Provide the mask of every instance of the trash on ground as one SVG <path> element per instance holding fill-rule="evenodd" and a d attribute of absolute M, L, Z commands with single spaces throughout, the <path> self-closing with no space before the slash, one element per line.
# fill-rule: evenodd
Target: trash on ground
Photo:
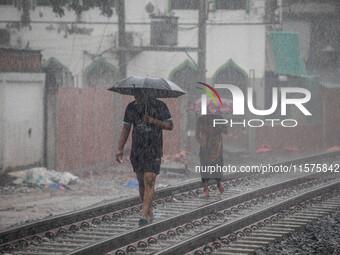
<path fill-rule="evenodd" d="M 264 145 L 264 144 L 255 151 L 257 152 L 268 152 L 274 150 L 268 145 Z"/>
<path fill-rule="evenodd" d="M 330 152 L 340 150 L 340 146 L 335 146 L 331 147 L 328 149 L 327 148 L 327 152 Z"/>
<path fill-rule="evenodd" d="M 164 184 L 160 183 L 156 185 L 156 189 L 161 188 L 169 187 L 171 185 L 169 184 Z"/>
<path fill-rule="evenodd" d="M 129 181 L 123 185 L 123 187 L 128 188 L 138 188 L 138 180 L 136 179 L 132 179 L 134 180 Z"/>
<path fill-rule="evenodd" d="M 58 183 L 63 185 L 67 185 L 75 183 L 79 180 L 79 178 L 68 172 L 57 172 L 54 170 L 48 170 L 42 167 L 38 168 L 31 168 L 31 169 L 13 173 L 10 174 L 18 178 L 12 183 L 19 184 L 29 184 L 44 185 L 48 185 Z"/>
<path fill-rule="evenodd" d="M 69 190 L 71 190 L 69 187 L 61 183 L 52 183 L 54 184 L 45 185 L 45 188 L 51 188 L 64 191 Z"/>

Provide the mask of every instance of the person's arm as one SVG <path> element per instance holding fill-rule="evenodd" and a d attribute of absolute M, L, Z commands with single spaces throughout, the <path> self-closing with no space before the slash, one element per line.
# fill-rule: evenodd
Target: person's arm
<path fill-rule="evenodd" d="M 168 130 L 173 130 L 173 121 L 171 120 L 162 121 L 151 117 L 149 116 L 144 116 L 144 119 L 143 119 L 145 123 L 149 124 L 153 124 L 158 126 L 163 129 Z"/>
<path fill-rule="evenodd" d="M 123 124 L 122 132 L 121 133 L 118 147 L 118 151 L 116 155 L 116 158 L 117 162 L 121 163 L 123 155 L 123 150 L 129 135 L 131 129 L 131 125 L 127 124 Z"/>
<path fill-rule="evenodd" d="M 162 129 L 169 130 L 173 130 L 173 122 L 168 108 L 165 103 L 160 101 L 157 106 L 157 108 L 159 115 L 159 119 L 156 119 L 149 116 L 144 116 L 143 121 L 148 124 L 152 124 L 156 125 Z"/>
<path fill-rule="evenodd" d="M 195 137 L 197 142 L 201 145 L 202 143 L 201 136 L 200 138 L 201 129 L 201 125 L 199 121 L 197 121 L 196 124 Z"/>

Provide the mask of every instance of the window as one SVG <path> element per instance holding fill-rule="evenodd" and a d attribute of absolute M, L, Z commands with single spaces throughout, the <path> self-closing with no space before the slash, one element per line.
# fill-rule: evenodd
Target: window
<path fill-rule="evenodd" d="M 171 0 L 171 9 L 177 10 L 175 9 L 190 10 L 198 10 L 199 0 Z"/>
<path fill-rule="evenodd" d="M 83 0 L 83 6 L 92 7 L 99 7 L 106 2 L 103 2 L 105 1 L 91 0 Z M 36 0 L 37 6 L 49 6 L 50 4 L 50 0 Z M 59 0 L 60 5 L 63 6 L 70 2 L 71 1 L 63 0 Z M 106 0 L 107 3 L 108 1 L 110 7 L 114 7 L 114 0 Z"/>
<path fill-rule="evenodd" d="M 49 6 L 50 5 L 50 1 L 48 0 L 36 0 L 37 6 Z"/>
<path fill-rule="evenodd" d="M 177 17 L 164 17 L 166 18 L 161 18 L 153 19 L 151 22 L 151 45 L 166 45 L 173 46 L 177 45 L 178 25 L 178 21 Z"/>
<path fill-rule="evenodd" d="M 109 2 L 109 6 L 112 7 L 114 7 L 114 0 L 99 1 L 97 0 L 83 0 L 83 4 L 84 6 L 93 7 L 99 7 L 103 5 L 105 5 L 105 3 Z"/>
<path fill-rule="evenodd" d="M 13 0 L 0 0 L 0 5 L 13 5 Z"/>
<path fill-rule="evenodd" d="M 35 0 L 38 7 L 39 6 L 49 6 L 51 5 L 51 1 L 49 0 Z M 58 5 L 63 6 L 64 6 L 68 3 L 70 2 L 67 0 L 58 0 Z"/>
<path fill-rule="evenodd" d="M 4 29 L 0 29 L 0 46 L 9 46 L 10 44 L 10 32 L 8 30 Z"/>
<path fill-rule="evenodd" d="M 246 9 L 246 1 L 248 0 L 215 0 L 216 9 L 236 10 L 239 10 Z"/>

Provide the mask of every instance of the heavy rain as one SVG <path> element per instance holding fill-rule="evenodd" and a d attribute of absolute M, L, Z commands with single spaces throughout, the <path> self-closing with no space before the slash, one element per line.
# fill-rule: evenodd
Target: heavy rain
<path fill-rule="evenodd" d="M 300 188 L 288 188 L 283 183 L 295 177 L 294 185 L 309 181 L 319 187 L 313 180 L 323 180 L 329 193 L 339 190 L 340 154 L 340 1 L 336 0 L 0 0 L 0 254 L 133 254 L 213 254 L 222 246 L 232 252 L 247 252 L 256 254 L 337 254 L 339 249 L 340 213 L 333 213 L 326 219 L 318 219 L 307 225 L 310 235 L 301 232 L 282 238 L 281 242 L 261 247 L 261 242 L 238 246 L 233 238 L 240 238 L 239 230 L 254 229 L 248 225 L 223 228 L 230 220 L 223 203 L 238 210 L 247 204 L 259 206 L 259 201 L 276 213 L 288 214 L 275 209 L 266 190 L 276 185 L 270 192 L 281 199 L 283 194 L 299 193 Z M 53 250 L 61 238 L 90 229 L 94 226 L 100 228 L 100 237 L 93 238 L 92 243 L 66 245 L 57 251 Z M 215 217 L 219 223 L 200 231 L 196 216 L 210 221 Z M 121 227 L 121 232 L 113 234 L 100 225 L 111 221 Z M 122 238 L 126 231 L 138 231 L 130 238 Z M 161 243 L 167 239 L 175 238 L 177 245 Z M 191 232 L 192 242 L 180 231 Z M 96 244 L 105 239 L 107 243 L 102 247 Z M 286 187 L 279 197 L 280 184 Z M 265 217 L 275 223 L 271 214 Z M 208 234 L 216 228 L 218 234 Z M 250 197 L 243 200 L 241 193 Z M 238 207 L 232 203 L 245 203 Z M 249 218 L 259 221 L 256 215 Z"/>

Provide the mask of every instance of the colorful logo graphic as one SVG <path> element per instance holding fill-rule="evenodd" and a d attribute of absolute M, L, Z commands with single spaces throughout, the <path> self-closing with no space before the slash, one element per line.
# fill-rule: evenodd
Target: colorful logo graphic
<path fill-rule="evenodd" d="M 205 83 L 200 82 L 196 82 L 208 88 L 213 91 L 218 98 L 220 102 L 221 106 L 223 106 L 223 104 L 219 95 L 215 89 L 211 86 Z M 214 97 L 211 92 L 206 89 L 199 87 L 196 88 L 203 90 L 205 92 L 211 97 L 217 107 L 217 103 Z"/>

